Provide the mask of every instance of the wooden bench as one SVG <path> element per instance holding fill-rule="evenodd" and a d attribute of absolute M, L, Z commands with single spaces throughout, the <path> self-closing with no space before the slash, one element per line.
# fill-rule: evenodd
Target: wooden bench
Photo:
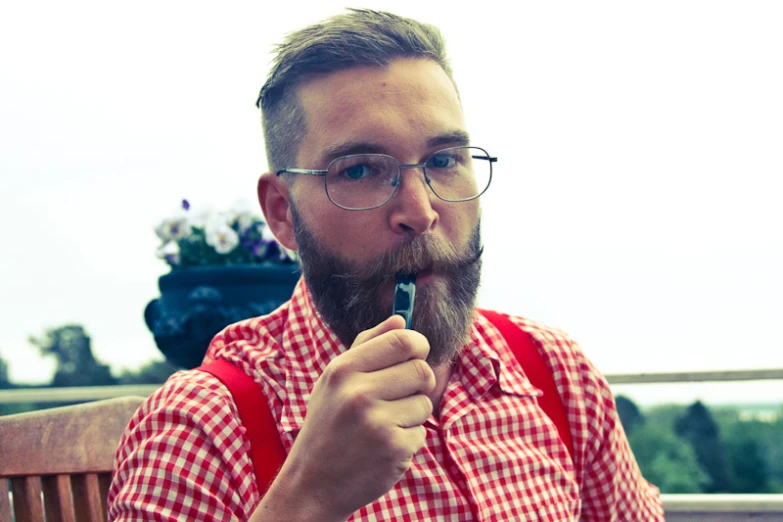
<path fill-rule="evenodd" d="M 144 397 L 122 397 L 83 404 L 0 417 L 0 522 L 10 522 L 12 507 L 16 522 L 104 522 L 106 518 L 106 500 L 115 453 L 120 439 L 132 415 L 143 401 Z M 13 500 L 9 496 L 9 481 Z"/>

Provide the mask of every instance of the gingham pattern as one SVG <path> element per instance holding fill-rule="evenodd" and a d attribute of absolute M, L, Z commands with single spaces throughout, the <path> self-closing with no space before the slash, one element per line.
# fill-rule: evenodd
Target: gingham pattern
<path fill-rule="evenodd" d="M 642 478 L 621 427 L 608 385 L 571 339 L 561 332 L 521 318 L 510 318 L 539 342 L 565 404 L 575 448 L 573 463 L 552 422 L 538 407 L 535 398 L 541 392 L 532 386 L 497 330 L 478 314 L 471 331 L 471 341 L 464 349 L 444 395 L 439 418 L 430 417 L 425 425 L 428 431 L 426 446 L 416 455 L 408 472 L 387 494 L 353 514 L 351 521 L 405 520 L 644 521 L 664 521 L 659 492 Z M 248 442 L 227 389 L 211 375 L 194 370 L 177 373 L 143 405 L 131 421 L 118 450 L 114 480 L 109 491 L 109 516 L 111 520 L 247 520 L 260 500 L 252 472 Z M 206 361 L 219 358 L 235 362 L 263 386 L 285 447 L 289 451 L 305 418 L 310 391 L 330 360 L 346 349 L 323 324 L 314 309 L 306 286 L 300 281 L 291 300 L 270 315 L 229 326 L 213 340 Z"/>

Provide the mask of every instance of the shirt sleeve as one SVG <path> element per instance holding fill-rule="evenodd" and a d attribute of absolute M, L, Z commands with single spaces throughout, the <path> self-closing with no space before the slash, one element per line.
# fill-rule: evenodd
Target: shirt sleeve
<path fill-rule="evenodd" d="M 215 378 L 203 372 L 195 370 L 176 374 L 143 404 L 133 417 L 120 442 L 108 498 L 108 520 L 113 521 L 149 521 L 208 520 L 234 521 L 247 520 L 260 499 L 254 478 L 252 464 L 249 458 L 249 443 L 228 390 Z"/>
<path fill-rule="evenodd" d="M 615 407 L 613 396 L 606 379 L 587 363 L 593 370 L 583 378 L 587 392 L 585 402 L 587 417 L 593 419 L 587 423 L 588 438 L 582 478 L 581 493 L 583 506 L 581 520 L 585 522 L 664 522 L 664 513 L 658 488 L 647 482 L 642 475 L 630 447 Z"/>

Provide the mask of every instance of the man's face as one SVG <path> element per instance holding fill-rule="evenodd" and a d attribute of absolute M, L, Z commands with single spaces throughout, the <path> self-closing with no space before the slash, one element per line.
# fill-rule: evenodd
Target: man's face
<path fill-rule="evenodd" d="M 471 322 L 480 269 L 479 202 L 448 203 L 437 198 L 426 184 L 421 170 L 404 170 L 400 187 L 390 201 L 378 209 L 351 212 L 331 204 L 324 191 L 323 178 L 299 175 L 291 187 L 291 214 L 304 274 L 319 312 L 346 345 L 362 330 L 375 326 L 391 314 L 395 272 L 402 271 L 419 273 L 413 327 L 429 338 L 432 348 L 430 359 L 437 364 L 452 358 L 464 341 Z M 307 133 L 299 148 L 296 168 L 323 169 L 337 156 L 360 153 L 387 153 L 403 164 L 419 163 L 437 149 L 466 144 L 467 132 L 456 90 L 442 68 L 430 60 L 399 59 L 384 68 L 353 68 L 310 81 L 298 89 L 298 100 L 306 117 Z"/>

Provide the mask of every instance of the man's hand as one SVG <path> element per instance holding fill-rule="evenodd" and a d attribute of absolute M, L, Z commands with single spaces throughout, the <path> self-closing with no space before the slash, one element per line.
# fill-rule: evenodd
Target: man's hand
<path fill-rule="evenodd" d="M 420 333 L 404 329 L 405 323 L 401 317 L 393 316 L 374 328 L 360 333 L 349 350 L 331 361 L 315 385 L 308 406 L 305 422 L 280 473 L 267 494 L 282 500 L 290 495 L 298 502 L 318 520 L 344 520 L 358 509 L 380 497 L 395 485 L 411 465 L 412 459 L 425 443 L 426 431 L 422 425 L 432 412 L 432 403 L 428 396 L 435 387 L 435 375 L 425 360 L 429 351 L 429 342 Z"/>

